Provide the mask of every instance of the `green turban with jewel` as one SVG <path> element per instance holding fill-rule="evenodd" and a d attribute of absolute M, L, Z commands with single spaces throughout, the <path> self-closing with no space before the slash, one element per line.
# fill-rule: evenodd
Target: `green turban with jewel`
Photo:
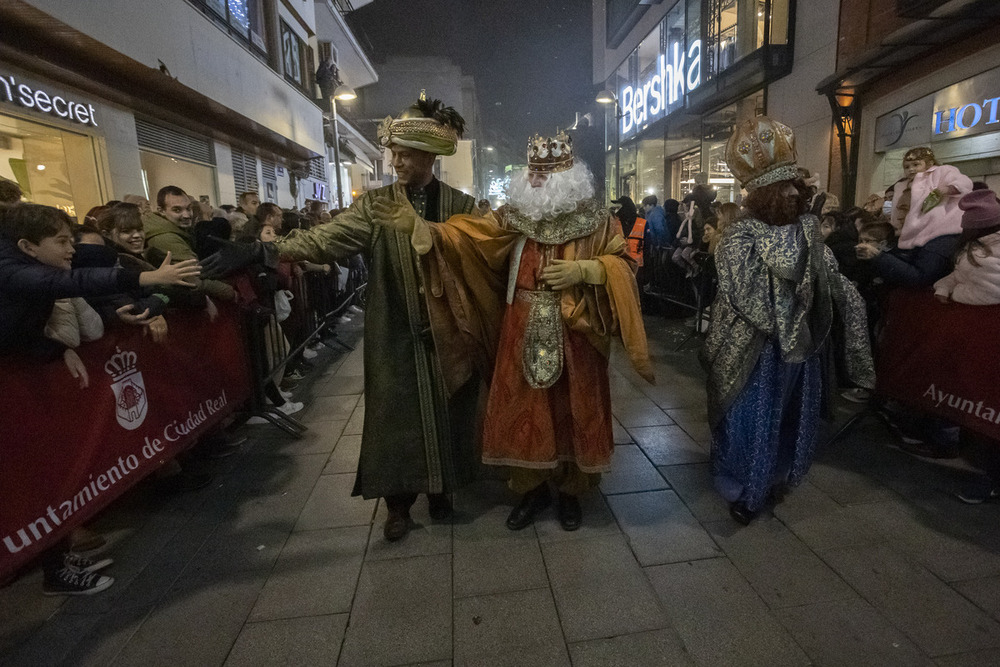
<path fill-rule="evenodd" d="M 427 100 L 422 98 L 413 105 L 404 110 L 397 118 L 387 117 L 378 126 L 378 142 L 385 147 L 395 144 L 439 155 L 451 156 L 456 152 L 457 144 L 465 129 L 465 122 L 461 115 L 452 107 L 445 107 L 440 100 Z"/>

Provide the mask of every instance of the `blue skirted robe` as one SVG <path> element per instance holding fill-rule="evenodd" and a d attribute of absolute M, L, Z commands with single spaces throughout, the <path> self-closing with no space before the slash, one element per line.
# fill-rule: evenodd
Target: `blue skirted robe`
<path fill-rule="evenodd" d="M 804 214 L 795 224 L 774 227 L 749 217 L 735 221 L 726 231 L 715 254 L 720 283 L 701 360 L 708 371 L 709 420 L 712 432 L 712 472 L 717 490 L 729 501 L 741 501 L 753 513 L 762 508 L 772 487 L 778 484 L 797 485 L 807 472 L 813 459 L 827 369 L 821 352 L 827 343 L 843 346 L 849 376 L 858 387 L 873 388 L 874 375 L 863 303 L 855 288 L 837 269 L 836 259 L 818 236 L 816 217 Z"/>

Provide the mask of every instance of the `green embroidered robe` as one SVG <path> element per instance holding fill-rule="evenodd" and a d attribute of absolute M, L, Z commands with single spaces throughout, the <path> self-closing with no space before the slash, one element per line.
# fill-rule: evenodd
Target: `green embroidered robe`
<path fill-rule="evenodd" d="M 369 498 L 398 494 L 448 492 L 470 480 L 476 468 L 475 417 L 480 382 L 469 367 L 456 374 L 450 359 L 442 365 L 442 356 L 454 358 L 453 342 L 442 335 L 450 330 L 439 322 L 441 309 L 430 308 L 437 318 L 433 327 L 427 301 L 434 298 L 424 286 L 430 280 L 408 236 L 371 224 L 371 208 L 376 197 L 386 196 L 398 201 L 408 201 L 406 188 L 397 183 L 366 193 L 331 222 L 289 235 L 276 243 L 283 258 L 319 262 L 337 261 L 358 253 L 365 254 L 369 270 L 364 334 L 365 412 L 361 451 L 354 494 Z M 442 222 L 452 215 L 472 212 L 476 199 L 439 182 L 436 208 L 422 213 L 431 222 Z M 446 377 L 462 376 L 461 386 L 446 382 Z"/>

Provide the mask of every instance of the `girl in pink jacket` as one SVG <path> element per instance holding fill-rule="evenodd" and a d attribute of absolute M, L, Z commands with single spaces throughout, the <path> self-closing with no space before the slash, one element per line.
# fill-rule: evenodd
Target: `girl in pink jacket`
<path fill-rule="evenodd" d="M 962 233 L 961 240 L 962 244 L 957 256 L 956 266 L 952 273 L 937 281 L 934 286 L 935 294 L 939 300 L 975 305 L 989 305 L 1000 304 L 1000 204 L 995 193 L 989 189 L 973 190 L 961 198 L 957 204 L 963 212 L 961 224 Z"/>

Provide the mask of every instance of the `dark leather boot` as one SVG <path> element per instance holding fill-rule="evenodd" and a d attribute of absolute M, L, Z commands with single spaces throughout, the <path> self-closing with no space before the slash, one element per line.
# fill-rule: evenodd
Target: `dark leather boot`
<path fill-rule="evenodd" d="M 440 521 L 445 520 L 451 517 L 453 513 L 453 507 L 448 495 L 443 493 L 439 494 L 431 494 L 427 494 L 430 517 L 436 521 Z"/>
<path fill-rule="evenodd" d="M 506 526 L 511 530 L 520 530 L 532 524 L 537 514 L 551 504 L 551 497 L 547 483 L 543 483 L 523 496 L 518 504 L 511 512 L 506 521 Z"/>
<path fill-rule="evenodd" d="M 582 511 L 578 497 L 560 492 L 558 495 L 558 516 L 561 527 L 567 531 L 573 531 L 578 529 L 582 523 Z"/>

